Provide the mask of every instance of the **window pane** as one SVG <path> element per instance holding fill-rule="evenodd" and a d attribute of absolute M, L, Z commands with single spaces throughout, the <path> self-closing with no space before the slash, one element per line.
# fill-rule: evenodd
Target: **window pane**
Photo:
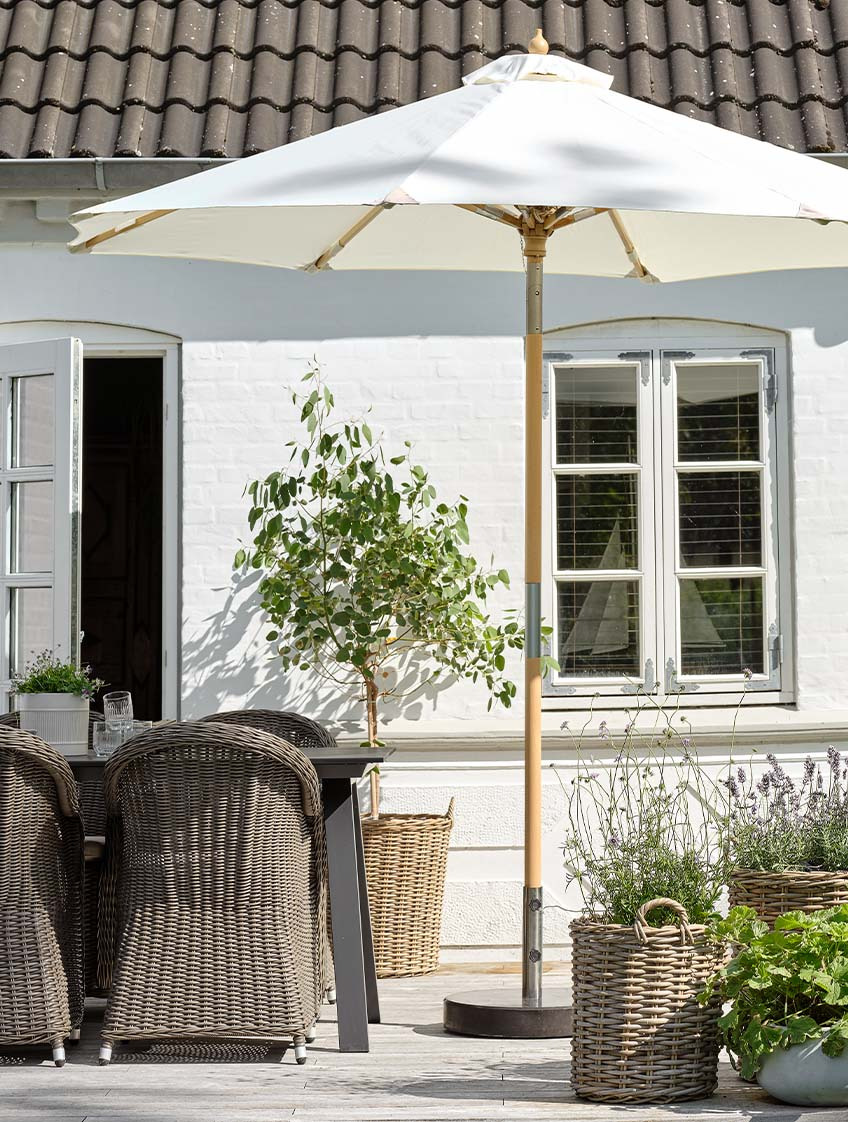
<path fill-rule="evenodd" d="M 761 480 L 758 472 L 720 472 L 705 474 L 680 472 L 678 482 L 679 490 L 680 542 L 681 564 L 685 567 L 758 566 L 762 564 L 761 533 Z"/>
<path fill-rule="evenodd" d="M 11 467 L 46 466 L 52 464 L 54 453 L 54 391 L 52 374 L 14 378 L 12 386 L 12 448 Z"/>
<path fill-rule="evenodd" d="M 559 651 L 557 656 L 561 673 L 566 676 L 619 676 L 638 677 L 641 673 L 639 642 L 639 618 L 638 581 L 561 581 L 557 583 Z"/>
<path fill-rule="evenodd" d="M 556 458 L 558 464 L 592 463 L 637 463 L 637 370 L 632 367 L 594 367 L 590 368 L 560 368 L 555 371 L 556 397 Z"/>
<path fill-rule="evenodd" d="M 52 649 L 52 591 L 48 588 L 20 588 L 11 590 L 10 631 L 9 645 L 11 669 L 13 674 L 21 671 L 40 651 Z"/>
<path fill-rule="evenodd" d="M 708 460 L 760 460 L 759 422 L 760 410 L 759 385 L 759 366 L 752 364 L 728 364 L 717 365 L 687 365 L 677 367 L 678 435 L 678 455 L 680 461 Z"/>
<path fill-rule="evenodd" d="M 763 638 L 763 583 L 760 577 L 746 578 L 707 578 L 680 580 L 680 602 L 682 673 L 686 675 L 717 674 L 741 674 L 747 667 L 757 674 L 764 671 Z"/>
<path fill-rule="evenodd" d="M 53 564 L 53 485 L 49 482 L 12 483 L 12 521 L 11 572 L 50 572 Z"/>
<path fill-rule="evenodd" d="M 637 495 L 638 479 L 634 473 L 621 475 L 558 476 L 556 482 L 557 516 L 557 568 L 562 569 L 630 569 L 638 567 L 638 499 Z"/>

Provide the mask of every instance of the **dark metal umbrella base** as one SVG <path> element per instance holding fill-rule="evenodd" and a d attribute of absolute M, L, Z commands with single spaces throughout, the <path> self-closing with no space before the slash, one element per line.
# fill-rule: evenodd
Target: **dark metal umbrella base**
<path fill-rule="evenodd" d="M 523 1039 L 565 1038 L 572 1035 L 571 992 L 564 988 L 543 990 L 541 1003 L 525 1003 L 520 993 L 502 989 L 470 991 L 451 995 L 444 999 L 444 1027 L 447 1032 L 463 1035 L 494 1038 Z"/>

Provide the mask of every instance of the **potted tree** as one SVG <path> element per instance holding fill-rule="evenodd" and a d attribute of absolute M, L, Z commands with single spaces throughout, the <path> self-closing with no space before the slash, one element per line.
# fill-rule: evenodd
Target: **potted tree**
<path fill-rule="evenodd" d="M 333 396 L 315 366 L 306 375 L 306 393 L 291 395 L 306 431 L 302 439 L 291 441 L 288 465 L 249 485 L 252 546 L 238 551 L 234 564 L 260 570 L 262 605 L 272 625 L 267 635 L 284 671 L 294 668 L 313 673 L 361 701 L 368 746 L 381 745 L 380 720 L 389 702 L 401 713 L 413 698 L 447 678 L 469 678 L 486 684 L 489 704 L 511 705 L 516 686 L 504 676 L 507 649 L 523 647 L 523 630 L 512 612 L 503 623 L 495 623 L 485 608 L 490 592 L 509 583 L 506 570 L 483 569 L 468 552 L 467 501 L 440 503 L 425 470 L 413 461 L 409 444 L 389 460 L 365 421 L 335 421 Z M 437 967 L 443 886 L 453 805 L 446 815 L 380 814 L 378 773 L 372 773 L 370 814 L 362 823 L 378 972 L 383 976 L 422 973 Z"/>
<path fill-rule="evenodd" d="M 773 928 L 758 918 L 751 908 L 738 907 L 711 928 L 714 939 L 735 943 L 737 955 L 712 976 L 700 997 L 704 1004 L 719 1001 L 730 1006 L 719 1021 L 723 1041 L 745 1079 L 756 1079 L 765 1091 L 782 1101 L 801 1106 L 848 1106 L 848 980 L 848 905 L 809 913 L 797 911 L 775 918 Z"/>
<path fill-rule="evenodd" d="M 752 907 L 759 917 L 769 923 L 788 911 L 811 911 L 848 902 L 848 772 L 840 753 L 831 745 L 825 768 L 808 757 L 801 777 L 793 781 L 772 754 L 767 756 L 768 766 L 758 780 L 751 769 L 739 768 L 726 779 L 732 802 L 731 842 L 734 866 L 729 883 L 730 906 Z"/>
<path fill-rule="evenodd" d="M 580 737 L 573 738 L 577 769 L 567 792 L 570 818 L 564 849 L 569 882 L 578 885 L 584 913 L 571 923 L 574 1020 L 571 1075 L 572 1087 L 581 1098 L 610 1103 L 659 1103 L 707 1097 L 717 1086 L 720 1004 L 716 998 L 699 1005 L 698 994 L 727 956 L 724 947 L 710 938 L 708 926 L 726 879 L 726 800 L 696 761 L 688 723 L 682 733 L 668 714 L 640 695 L 619 743 L 602 721 L 596 733 L 600 744 L 587 756 Z M 650 708 L 644 731 L 639 727 L 646 707 Z"/>
<path fill-rule="evenodd" d="M 21 728 L 33 732 L 65 755 L 86 752 L 88 741 L 89 707 L 91 699 L 105 684 L 93 676 L 90 667 L 79 667 L 74 662 L 61 660 L 48 651 L 43 651 L 22 672 L 14 676 L 11 689 L 16 696 Z"/>

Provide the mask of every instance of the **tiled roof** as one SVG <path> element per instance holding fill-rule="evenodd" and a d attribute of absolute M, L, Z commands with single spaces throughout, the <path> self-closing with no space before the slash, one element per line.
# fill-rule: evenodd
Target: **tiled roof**
<path fill-rule="evenodd" d="M 616 90 L 790 148 L 819 152 L 848 151 L 848 0 L 217 0 L 0 0 L 0 157 L 234 157 L 259 151 L 369 114 L 456 87 L 464 73 L 505 52 L 524 49 L 536 25 L 543 25 L 552 49 L 614 75 Z"/>

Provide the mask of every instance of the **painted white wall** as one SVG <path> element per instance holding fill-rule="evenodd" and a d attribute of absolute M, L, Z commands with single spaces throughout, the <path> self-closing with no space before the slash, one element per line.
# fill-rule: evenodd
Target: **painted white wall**
<path fill-rule="evenodd" d="M 238 538 L 246 534 L 244 483 L 278 465 L 296 421 L 287 393 L 314 356 L 321 362 L 343 412 L 373 406 L 372 424 L 395 447 L 410 438 L 444 500 L 467 494 L 474 553 L 510 570 L 515 584 L 501 604 L 520 602 L 522 553 L 522 280 L 518 275 L 378 274 L 305 276 L 243 267 L 137 259 L 73 257 L 42 238 L 32 216 L 15 203 L 0 221 L 0 325 L 50 319 L 62 335 L 69 320 L 121 324 L 175 336 L 182 343 L 182 713 L 188 717 L 243 704 L 297 707 L 358 735 L 358 709 L 294 674 L 286 680 L 268 660 L 251 589 L 234 580 L 231 565 Z M 786 331 L 790 344 L 797 709 L 743 713 L 740 724 L 751 744 L 778 744 L 789 759 L 846 739 L 848 724 L 848 486 L 848 320 L 844 313 L 848 272 L 825 271 L 649 287 L 625 281 L 551 279 L 547 284 L 545 321 L 551 327 L 637 316 L 698 317 Z M 521 797 L 520 708 L 487 716 L 482 691 L 461 683 L 415 705 L 405 720 L 392 720 L 387 737 L 399 746 L 384 779 L 385 809 L 445 810 L 450 793 L 457 793 L 457 827 L 451 854 L 444 938 L 450 954 L 490 959 L 514 954 L 519 935 Z M 553 771 L 545 776 L 546 882 L 550 902 L 563 901 L 558 845 L 563 831 L 562 789 Z M 546 717 L 548 761 L 570 761 L 556 713 Z M 718 748 L 727 743 L 727 715 L 713 710 L 696 718 Z M 551 910 L 547 927 L 555 948 L 564 946 L 566 913 Z"/>

